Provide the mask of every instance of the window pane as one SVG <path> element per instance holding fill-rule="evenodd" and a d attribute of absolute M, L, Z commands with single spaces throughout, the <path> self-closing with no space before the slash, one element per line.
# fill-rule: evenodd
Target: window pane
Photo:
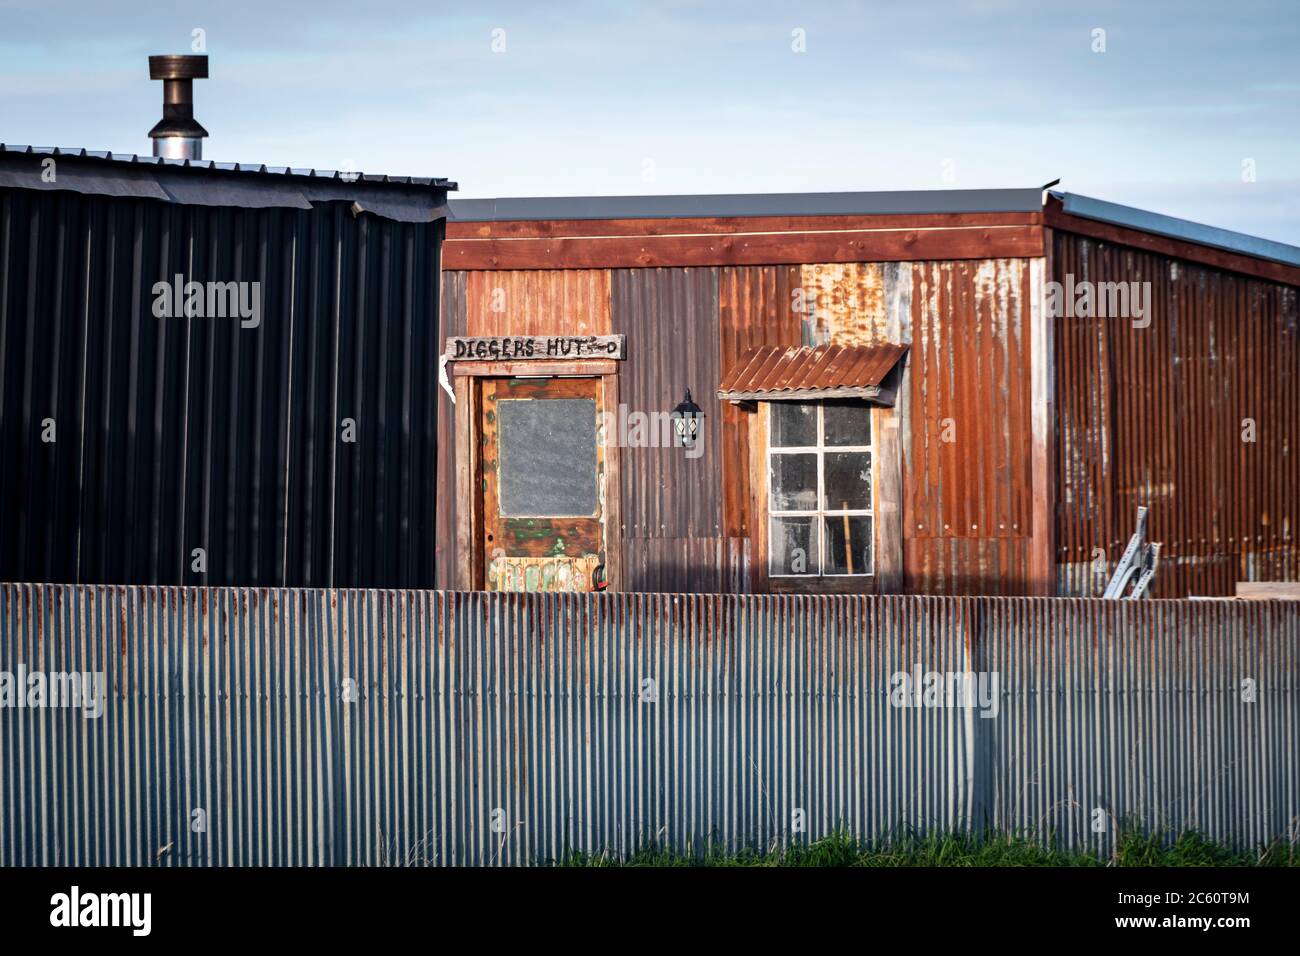
<path fill-rule="evenodd" d="M 499 432 L 498 439 L 499 509 L 501 516 L 593 516 L 597 509 L 596 402 L 588 399 L 536 399 L 498 401 Z"/>
<path fill-rule="evenodd" d="M 824 506 L 826 510 L 869 510 L 871 506 L 871 460 L 869 452 L 829 452 L 825 452 L 825 472 L 824 485 L 826 501 Z"/>
<path fill-rule="evenodd" d="M 861 574 L 872 573 L 871 517 L 867 516 L 828 516 L 823 519 L 825 531 L 825 575 Z"/>
<path fill-rule="evenodd" d="M 817 445 L 817 409 L 815 405 L 792 402 L 771 402 L 770 443 L 773 447 L 808 447 Z"/>
<path fill-rule="evenodd" d="M 771 454 L 770 459 L 771 474 L 770 511 L 812 511 L 817 509 L 817 455 L 801 453 L 797 454 Z"/>
<path fill-rule="evenodd" d="M 866 446 L 871 444 L 871 418 L 870 407 L 863 403 L 847 402 L 829 402 L 824 403 L 824 443 L 829 446 L 857 445 Z"/>
<path fill-rule="evenodd" d="M 779 517 L 771 519 L 770 546 L 770 573 L 789 575 L 816 575 L 818 571 L 817 545 L 813 536 L 816 517 Z"/>

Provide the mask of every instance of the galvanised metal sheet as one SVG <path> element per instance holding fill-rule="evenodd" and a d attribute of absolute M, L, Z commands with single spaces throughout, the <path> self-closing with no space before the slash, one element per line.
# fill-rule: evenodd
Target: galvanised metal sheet
<path fill-rule="evenodd" d="M 1148 539 L 1161 543 L 1160 566 L 1153 583 L 1156 596 L 1232 595 L 1238 581 L 1294 581 L 1300 578 L 1300 310 L 1298 289 L 1058 231 L 1054 241 L 1053 278 L 1065 288 L 1084 288 L 1083 283 L 1120 283 L 1148 298 L 1145 316 L 1080 317 L 1070 313 L 1056 319 L 1059 505 L 1057 526 L 1060 593 L 1099 595 L 1133 531 L 1137 506 L 1150 507 Z"/>
<path fill-rule="evenodd" d="M 1300 604 L 1285 602 L 1110 602 L 1061 599 L 627 594 L 579 595 L 18 585 L 0 585 L 0 671 L 103 671 L 108 689 L 101 717 L 56 708 L 0 708 L 0 865 L 514 864 L 547 862 L 570 850 L 620 852 L 650 840 L 680 848 L 814 840 L 841 825 L 864 837 L 931 829 L 999 827 L 1108 852 L 1119 820 L 1178 831 L 1190 827 L 1240 848 L 1295 837 L 1300 797 Z M 904 693 L 902 675 L 983 674 L 987 695 L 962 701 Z"/>
<path fill-rule="evenodd" d="M 683 398 L 687 389 L 704 413 L 698 456 L 688 457 L 656 429 L 652 448 L 643 443 L 620 449 L 621 511 L 625 569 L 635 566 L 632 552 L 646 539 L 713 540 L 721 536 L 721 404 L 716 397 L 719 370 L 718 269 L 643 268 L 611 271 L 611 331 L 628 336 L 628 358 L 619 368 L 620 399 L 628 416 L 638 412 L 660 422 Z M 679 581 L 673 589 L 704 590 L 710 585 L 690 583 L 693 576 L 711 574 L 709 567 L 690 564 L 682 549 L 674 556 L 665 555 Z M 653 586 L 635 577 L 625 577 L 625 589 L 643 590 Z M 627 430 L 629 443 L 635 434 L 630 426 Z"/>
<path fill-rule="evenodd" d="M 0 191 L 0 501 L 0 579 L 123 584 L 433 586 L 438 374 L 438 260 L 442 223 L 397 223 L 335 203 L 300 209 L 233 209 L 5 188 Z M 243 328 L 238 318 L 156 316 L 155 283 L 173 283 L 242 282 L 261 304 L 260 322 Z M 206 571 L 197 572 L 195 549 L 203 549 Z"/>

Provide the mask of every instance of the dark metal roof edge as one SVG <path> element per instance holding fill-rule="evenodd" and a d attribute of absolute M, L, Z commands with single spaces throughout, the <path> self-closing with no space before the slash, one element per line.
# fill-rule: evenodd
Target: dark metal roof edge
<path fill-rule="evenodd" d="M 359 172 L 271 166 L 263 164 L 231 163 L 202 160 L 172 159 L 78 148 L 44 147 L 0 143 L 0 154 L 43 156 L 93 161 L 119 166 L 139 167 L 144 166 L 261 176 L 283 177 L 288 180 L 330 180 L 352 185 L 359 184 L 422 187 L 453 191 L 458 189 L 458 183 L 444 178 L 368 174 Z"/>
<path fill-rule="evenodd" d="M 1067 214 L 1150 233 L 1292 266 L 1300 267 L 1300 247 L 1211 226 L 1071 193 L 1054 191 L 1050 194 L 1062 202 L 1062 210 Z"/>
<path fill-rule="evenodd" d="M 998 212 L 1040 212 L 1042 207 L 1042 187 L 1005 189 L 746 194 L 693 194 L 679 195 L 493 198 L 451 200 L 449 221 L 500 221 L 783 216 L 870 215 Z"/>

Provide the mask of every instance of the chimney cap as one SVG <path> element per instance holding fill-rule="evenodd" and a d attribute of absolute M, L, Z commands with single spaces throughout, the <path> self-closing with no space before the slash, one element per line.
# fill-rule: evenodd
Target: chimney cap
<path fill-rule="evenodd" d="M 173 55 L 149 55 L 150 79 L 155 80 L 184 79 L 199 79 L 208 78 L 208 55 L 199 55 L 171 54 Z"/>

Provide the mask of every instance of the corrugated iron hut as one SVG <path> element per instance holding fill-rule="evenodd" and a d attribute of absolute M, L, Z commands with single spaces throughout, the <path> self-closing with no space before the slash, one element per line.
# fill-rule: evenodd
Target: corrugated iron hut
<path fill-rule="evenodd" d="M 617 589 L 687 591 L 1099 594 L 1132 530 L 1137 506 L 1150 507 L 1149 537 L 1163 548 L 1155 595 L 1230 594 L 1238 580 L 1296 580 L 1300 356 L 1296 342 L 1300 249 L 1078 197 L 1036 189 L 789 195 L 453 200 L 443 261 L 444 400 L 439 421 L 439 496 L 437 580 L 444 587 L 528 590 Z"/>
<path fill-rule="evenodd" d="M 439 258 L 448 181 L 230 164 L 200 160 L 0 146 L 0 502 L 0 580 L 86 583 L 432 587 L 436 465 Z"/>

